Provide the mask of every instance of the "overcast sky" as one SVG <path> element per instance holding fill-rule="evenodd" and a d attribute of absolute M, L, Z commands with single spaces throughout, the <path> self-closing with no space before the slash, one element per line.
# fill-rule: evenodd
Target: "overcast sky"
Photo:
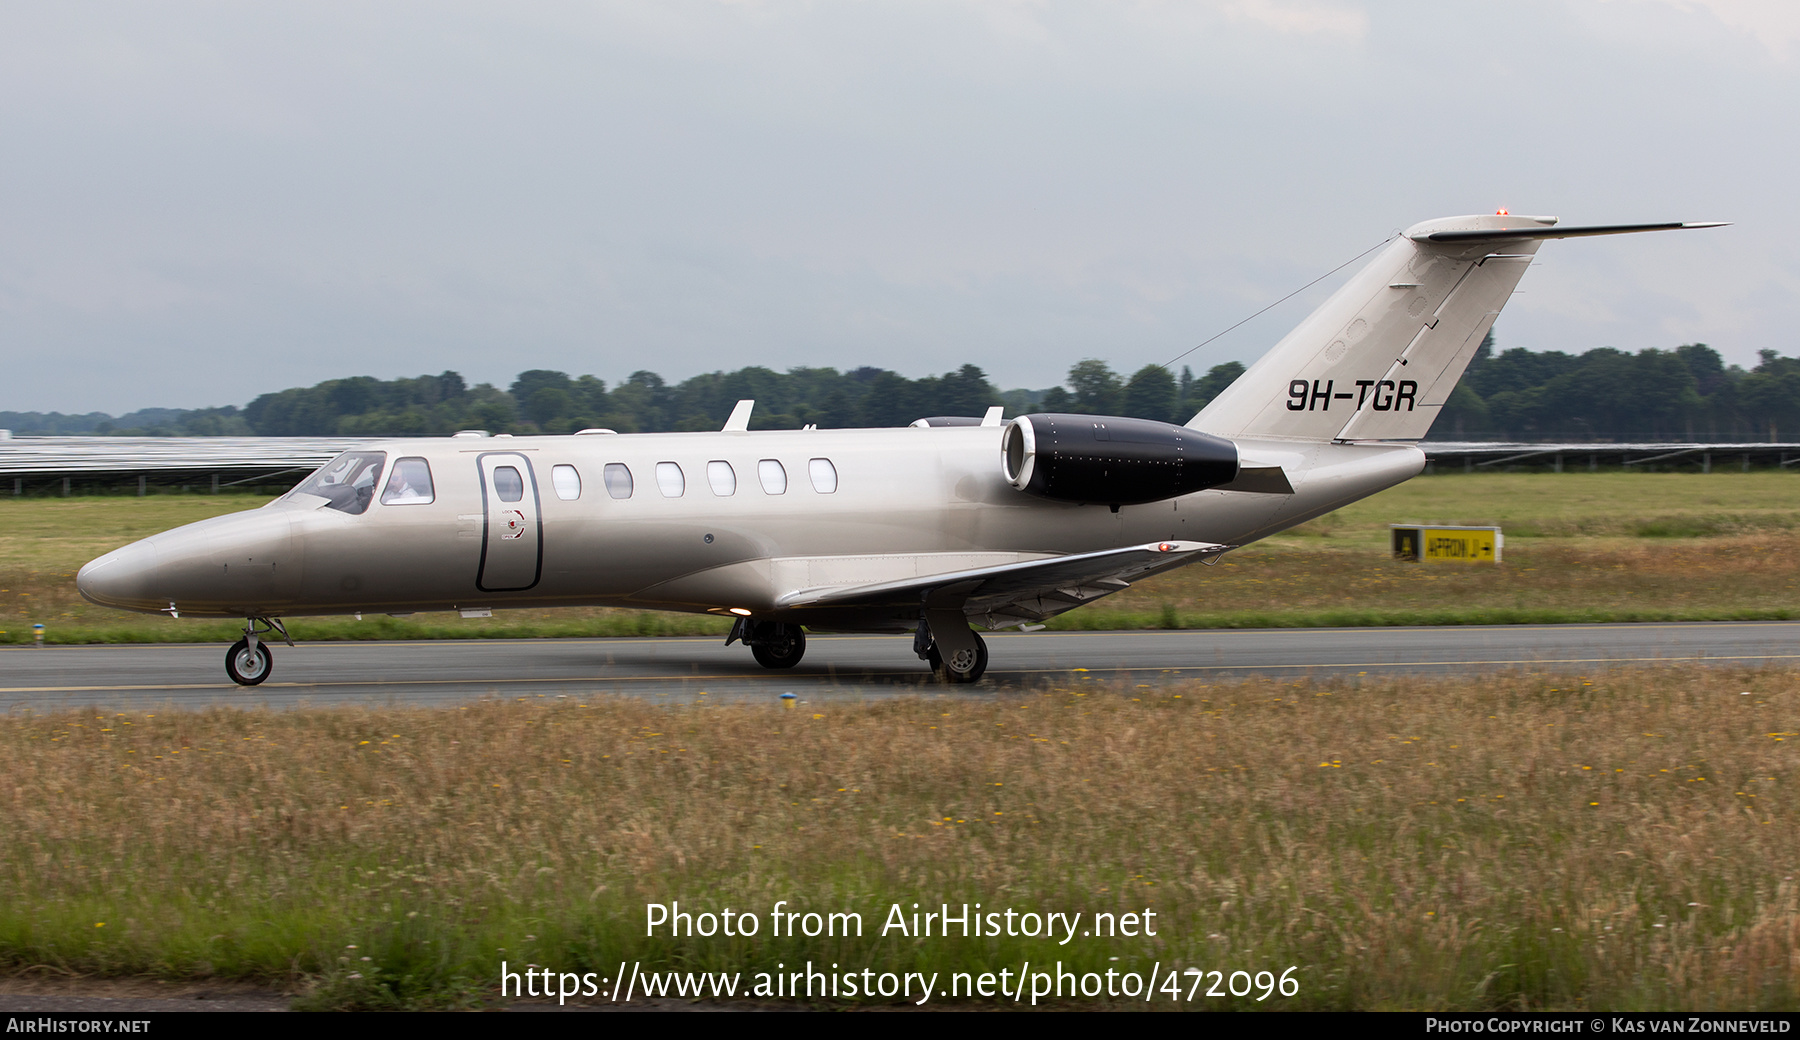
<path fill-rule="evenodd" d="M 0 409 L 77 411 L 243 404 L 257 393 L 347 375 L 402 376 L 449 369 L 503 385 L 527 367 L 620 378 L 646 367 L 674 380 L 717 368 L 882 365 L 916 377 L 973 361 L 1004 387 L 1053 385 L 1082 357 L 1101 357 L 1123 372 L 1170 358 L 1419 219 L 1504 208 L 1577 222 L 1736 220 L 1728 229 L 1549 243 L 1495 329 L 1501 345 L 1572 351 L 1711 343 L 1732 362 L 1753 365 L 1758 348 L 1800 354 L 1800 5 L 1786 0 L 1508 0 L 1504 3 L 1206 0 L 1190 2 L 648 2 L 644 3 L 0 2 Z M 1186 358 L 1196 368 L 1258 356 L 1328 292 L 1329 282 Z"/>

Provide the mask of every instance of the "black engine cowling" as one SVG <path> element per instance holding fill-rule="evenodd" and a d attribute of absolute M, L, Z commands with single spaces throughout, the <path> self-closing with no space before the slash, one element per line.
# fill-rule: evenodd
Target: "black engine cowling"
<path fill-rule="evenodd" d="M 1094 415 L 1037 413 L 1014 418 L 1003 436 L 1003 472 L 1008 482 L 1021 491 L 1049 499 L 1116 506 L 1164 500 L 1229 483 L 1237 477 L 1239 462 L 1236 445 L 1229 440 L 1171 424 L 1144 419 Z"/>

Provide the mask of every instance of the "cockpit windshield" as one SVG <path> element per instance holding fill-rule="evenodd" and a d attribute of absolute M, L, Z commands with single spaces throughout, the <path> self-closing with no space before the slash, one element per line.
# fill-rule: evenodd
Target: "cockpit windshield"
<path fill-rule="evenodd" d="M 386 458 L 384 452 L 352 452 L 343 453 L 324 465 L 288 494 L 293 495 L 305 494 L 326 498 L 329 508 L 355 515 L 365 512 L 373 498 L 376 482 Z"/>

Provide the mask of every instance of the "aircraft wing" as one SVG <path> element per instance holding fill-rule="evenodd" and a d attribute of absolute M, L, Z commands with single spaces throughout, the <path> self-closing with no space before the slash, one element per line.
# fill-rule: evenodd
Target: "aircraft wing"
<path fill-rule="evenodd" d="M 1041 620 L 1128 587 L 1134 581 L 1227 551 L 1234 546 L 1194 541 L 1166 541 L 870 584 L 799 590 L 781 597 L 776 603 L 787 608 L 836 607 L 905 607 L 960 605 L 966 615 L 993 628 Z"/>

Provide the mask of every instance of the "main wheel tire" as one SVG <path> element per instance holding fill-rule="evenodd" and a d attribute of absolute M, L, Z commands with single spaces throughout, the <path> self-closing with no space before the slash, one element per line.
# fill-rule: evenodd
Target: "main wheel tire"
<path fill-rule="evenodd" d="M 772 669 L 790 669 L 799 663 L 805 653 L 805 636 L 800 626 L 776 623 L 765 623 L 757 626 L 752 635 L 751 647 L 754 659 L 764 667 Z"/>
<path fill-rule="evenodd" d="M 988 650 L 979 632 L 971 631 L 975 644 L 972 663 L 965 661 L 955 661 L 951 663 L 969 666 L 961 670 L 952 667 L 945 661 L 935 641 L 928 651 L 928 660 L 939 682 L 955 684 L 974 683 L 981 679 L 988 664 Z"/>
<path fill-rule="evenodd" d="M 272 671 L 272 655 L 266 643 L 259 641 L 254 651 L 251 650 L 247 639 L 239 639 L 228 651 L 226 658 L 226 670 L 229 677 L 239 685 L 252 686 L 262 683 Z"/>

